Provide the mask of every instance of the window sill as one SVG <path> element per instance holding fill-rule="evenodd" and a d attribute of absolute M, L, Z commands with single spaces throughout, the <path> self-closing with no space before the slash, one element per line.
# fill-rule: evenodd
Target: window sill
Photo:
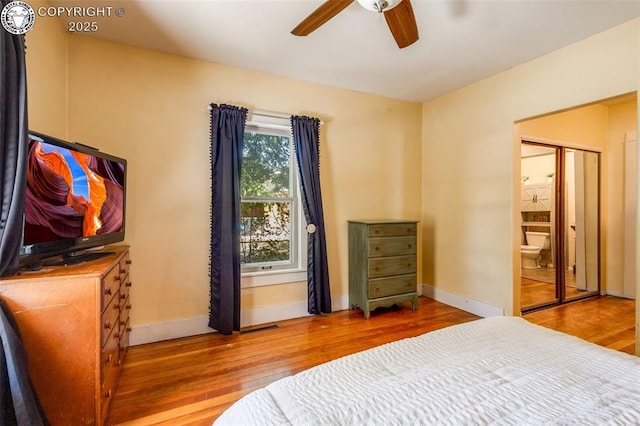
<path fill-rule="evenodd" d="M 264 272 L 257 272 L 243 273 L 241 276 L 241 288 L 249 288 L 281 284 L 304 281 L 307 281 L 307 270 L 294 269 L 292 270 L 284 270 Z"/>

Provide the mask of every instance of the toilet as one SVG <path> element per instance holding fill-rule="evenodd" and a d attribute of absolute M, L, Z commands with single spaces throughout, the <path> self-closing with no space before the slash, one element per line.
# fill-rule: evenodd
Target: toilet
<path fill-rule="evenodd" d="M 525 269 L 534 269 L 540 267 L 539 262 L 541 257 L 540 253 L 542 249 L 549 249 L 550 245 L 549 233 L 541 232 L 525 232 L 527 245 L 521 245 L 521 267 Z"/>

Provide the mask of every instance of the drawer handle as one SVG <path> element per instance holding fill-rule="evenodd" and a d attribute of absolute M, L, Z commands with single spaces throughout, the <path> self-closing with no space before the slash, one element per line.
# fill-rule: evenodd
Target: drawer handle
<path fill-rule="evenodd" d="M 126 270 L 124 269 L 120 269 L 119 272 L 121 274 L 125 274 L 126 272 Z"/>
<path fill-rule="evenodd" d="M 112 358 L 112 354 L 108 354 L 110 355 L 106 358 L 105 363 L 105 364 L 109 364 L 111 362 Z"/>
<path fill-rule="evenodd" d="M 117 311 L 118 309 L 119 311 L 119 306 L 118 304 L 114 304 L 113 308 L 112 309 Z"/>
<path fill-rule="evenodd" d="M 132 309 L 131 308 L 131 304 L 127 304 L 125 308 L 128 310 Z"/>
<path fill-rule="evenodd" d="M 126 283 L 125 286 L 127 287 L 131 287 L 132 285 L 132 284 L 130 281 Z"/>
<path fill-rule="evenodd" d="M 123 293 L 123 294 L 120 295 L 120 299 L 123 300 L 125 300 L 127 296 L 127 295 Z"/>
<path fill-rule="evenodd" d="M 410 244 L 408 244 L 408 248 L 411 249 L 412 247 L 412 245 Z"/>
<path fill-rule="evenodd" d="M 376 251 L 379 251 L 380 249 L 377 245 L 375 248 Z"/>
<path fill-rule="evenodd" d="M 126 330 L 127 332 L 131 332 L 132 331 L 132 327 L 127 327 Z"/>
<path fill-rule="evenodd" d="M 113 279 L 116 281 L 121 281 L 121 277 L 119 276 L 117 276 Z"/>
<path fill-rule="evenodd" d="M 113 326 L 112 325 L 110 322 L 106 322 L 104 325 L 104 328 L 108 330 L 109 329 Z"/>
<path fill-rule="evenodd" d="M 130 265 L 131 265 L 132 261 L 129 259 L 128 258 L 125 262 L 125 264 Z"/>
<path fill-rule="evenodd" d="M 105 391 L 104 398 L 106 399 L 110 398 L 112 393 L 112 390 L 111 389 L 106 392 Z"/>
<path fill-rule="evenodd" d="M 105 295 L 111 295 L 112 293 L 112 289 L 110 288 L 106 288 L 104 291 Z"/>

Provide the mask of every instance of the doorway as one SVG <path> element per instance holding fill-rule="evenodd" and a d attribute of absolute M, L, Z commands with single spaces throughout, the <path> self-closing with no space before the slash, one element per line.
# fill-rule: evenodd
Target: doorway
<path fill-rule="evenodd" d="M 521 309 L 523 313 L 576 300 L 599 295 L 600 289 L 600 152 L 560 146 L 523 139 L 521 147 L 521 272 Z"/>

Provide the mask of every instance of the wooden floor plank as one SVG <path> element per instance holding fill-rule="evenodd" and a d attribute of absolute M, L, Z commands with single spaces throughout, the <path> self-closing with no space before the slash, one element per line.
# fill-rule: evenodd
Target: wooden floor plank
<path fill-rule="evenodd" d="M 370 320 L 365 320 L 361 311 L 345 310 L 319 316 L 300 318 L 277 323 L 278 327 L 254 332 L 223 336 L 216 333 L 132 347 L 126 357 L 120 381 L 112 402 L 107 424 L 121 424 L 130 426 L 163 425 L 208 425 L 236 400 L 252 391 L 279 379 L 331 360 L 389 342 L 418 335 L 447 326 L 474 320 L 479 317 L 421 296 L 418 310 L 414 312 L 408 303 L 398 307 L 373 311 Z M 573 334 L 604 346 L 630 353 L 635 349 L 635 301 L 608 297 L 573 303 L 529 314 L 524 317 L 534 323 Z"/>
<path fill-rule="evenodd" d="M 635 300 L 621 298 L 606 296 L 567 304 L 527 314 L 523 317 L 531 322 L 577 336 L 593 343 L 631 354 L 635 354 Z"/>

